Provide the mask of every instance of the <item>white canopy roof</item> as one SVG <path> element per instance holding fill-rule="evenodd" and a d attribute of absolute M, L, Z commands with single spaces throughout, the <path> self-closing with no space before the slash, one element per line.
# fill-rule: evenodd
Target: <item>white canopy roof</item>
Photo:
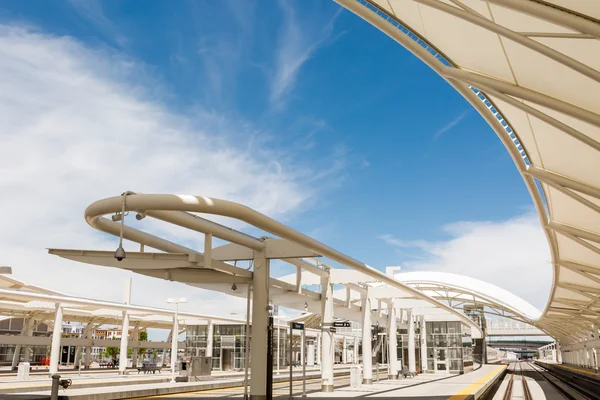
<path fill-rule="evenodd" d="M 530 323 L 541 315 L 541 311 L 526 301 L 511 293 L 490 283 L 466 276 L 450 273 L 427 271 L 396 273 L 393 277 L 402 282 L 416 288 L 439 300 L 448 300 L 455 303 L 454 307 L 458 306 L 458 303 L 473 303 L 496 309 L 497 315 Z"/>
<path fill-rule="evenodd" d="M 520 173 L 532 197 L 549 242 L 553 260 L 553 285 L 547 306 L 537 324 L 562 341 L 568 343 L 587 338 L 600 317 L 600 146 L 600 2 L 591 0 L 336 0 L 341 4 L 382 31 L 413 53 L 443 77 L 477 109 L 501 139 Z"/>
<path fill-rule="evenodd" d="M 0 274 L 0 315 L 11 317 L 31 317 L 43 321 L 49 321 L 54 320 L 55 304 L 60 303 L 64 308 L 63 319 L 68 321 L 85 322 L 91 322 L 102 325 L 118 325 L 122 323 L 123 311 L 128 311 L 131 325 L 149 328 L 159 328 L 168 329 L 172 327 L 174 311 L 172 310 L 140 306 L 70 296 L 37 286 L 24 283 Z M 206 323 L 209 319 L 215 323 L 245 323 L 244 320 L 232 318 L 180 312 L 178 316 L 181 325 Z"/>

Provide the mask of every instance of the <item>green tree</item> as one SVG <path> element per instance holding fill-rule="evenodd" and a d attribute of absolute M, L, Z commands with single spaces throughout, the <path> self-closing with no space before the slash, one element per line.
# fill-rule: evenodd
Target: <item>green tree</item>
<path fill-rule="evenodd" d="M 139 331 L 139 336 L 138 340 L 141 341 L 147 341 L 148 339 L 148 335 L 146 331 L 141 331 L 140 333 Z M 139 348 L 138 351 L 138 355 L 140 355 L 144 354 L 147 350 L 146 348 Z"/>
<path fill-rule="evenodd" d="M 107 347 L 105 351 L 106 356 L 110 357 L 112 360 L 114 365 L 115 362 L 116 364 L 117 357 L 118 353 L 119 355 L 120 349 L 117 347 Z M 117 339 L 113 337 L 112 340 L 116 340 Z"/>

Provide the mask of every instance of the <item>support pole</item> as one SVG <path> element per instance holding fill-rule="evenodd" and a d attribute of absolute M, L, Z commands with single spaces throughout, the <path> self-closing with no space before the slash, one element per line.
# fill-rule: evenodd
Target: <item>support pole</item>
<path fill-rule="evenodd" d="M 171 384 L 176 382 L 175 378 L 175 374 L 177 359 L 177 350 L 178 352 L 177 346 L 179 333 L 178 320 L 178 301 L 175 304 L 176 309 L 175 313 L 173 317 L 173 333 L 171 337 L 171 359 L 170 363 L 171 375 Z"/>
<path fill-rule="evenodd" d="M 137 368 L 138 360 L 138 356 L 139 348 L 133 348 L 132 351 L 132 366 L 133 368 Z M 132 339 L 135 341 L 139 341 L 139 326 L 136 325 L 133 329 L 132 334 Z"/>
<path fill-rule="evenodd" d="M 363 293 L 362 304 L 362 344 L 363 366 L 363 384 L 373 384 L 372 369 L 372 359 L 371 336 L 371 300 Z"/>
<path fill-rule="evenodd" d="M 411 309 L 407 310 L 408 324 L 408 364 L 409 372 L 416 373 L 415 345 L 415 336 L 414 321 Z"/>
<path fill-rule="evenodd" d="M 62 329 L 63 309 L 60 303 L 55 303 L 55 312 L 54 325 L 52 337 L 51 352 L 49 370 L 49 376 L 51 377 L 58 372 L 58 366 L 60 361 L 61 349 L 60 343 L 61 341 Z"/>
<path fill-rule="evenodd" d="M 122 316 L 123 320 L 122 327 L 121 339 L 119 357 L 119 375 L 124 375 L 127 365 L 128 342 L 129 330 L 129 315 L 127 311 L 123 311 Z M 131 289 L 132 279 L 128 278 L 126 283 L 125 298 L 125 304 L 129 306 L 131 299 Z"/>
<path fill-rule="evenodd" d="M 358 364 L 359 356 L 358 348 L 359 342 L 358 337 L 355 337 L 354 340 L 353 359 L 353 364 Z"/>
<path fill-rule="evenodd" d="M 266 356 L 268 323 L 269 291 L 270 284 L 269 279 L 270 274 L 269 269 L 269 261 L 266 257 L 265 250 L 254 252 L 253 291 L 252 318 L 251 357 L 251 379 L 250 399 L 255 400 L 263 400 L 267 398 L 267 389 L 266 385 L 267 373 L 267 361 Z"/>
<path fill-rule="evenodd" d="M 252 289 L 252 285 L 248 283 L 247 294 L 246 321 L 245 330 L 244 353 L 244 400 L 248 400 L 248 389 L 249 383 L 248 378 L 249 364 L 250 324 L 250 318 Z M 211 337 L 211 346 L 212 344 L 212 335 Z M 212 355 L 212 346 L 210 355 Z M 212 370 L 212 364 L 211 367 Z"/>
<path fill-rule="evenodd" d="M 16 344 L 15 347 L 12 361 L 11 368 L 12 370 L 16 369 L 17 366 L 20 360 L 21 344 Z M 27 317 L 23 319 L 23 324 L 20 335 L 23 336 L 31 336 L 27 334 L 29 327 L 33 322 L 33 320 L 31 317 Z"/>
<path fill-rule="evenodd" d="M 30 362 L 31 360 L 32 350 L 32 346 L 30 345 L 25 345 L 23 358 L 24 362 Z M 33 336 L 33 333 L 34 329 L 37 325 L 35 321 L 31 318 L 28 328 L 25 333 L 27 337 L 29 337 Z"/>
<path fill-rule="evenodd" d="M 388 325 L 387 329 L 388 343 L 388 352 L 389 356 L 388 365 L 388 379 L 396 379 L 398 375 L 397 348 L 397 320 L 396 311 L 393 300 L 392 301 L 388 308 Z"/>
<path fill-rule="evenodd" d="M 213 353 L 213 346 L 214 326 L 212 320 L 208 320 L 207 329 L 207 342 L 205 354 L 206 357 L 211 357 L 212 359 Z M 211 369 L 212 371 L 212 367 L 211 365 Z"/>
<path fill-rule="evenodd" d="M 83 348 L 82 346 L 77 346 L 74 361 L 74 367 L 78 369 L 80 359 L 82 354 Z M 84 329 L 80 336 L 82 338 L 87 339 L 91 330 L 92 325 L 93 326 L 91 322 L 89 322 Z"/>
<path fill-rule="evenodd" d="M 421 350 L 421 369 L 423 373 L 426 373 L 428 370 L 427 343 L 427 337 L 426 322 L 424 314 L 421 318 L 420 338 Z"/>
<path fill-rule="evenodd" d="M 167 350 L 165 347 L 162 351 L 161 356 L 160 366 L 162 367 L 165 365 L 165 361 Z M 167 339 L 167 343 L 172 341 L 172 338 L 174 330 L 172 328 Z"/>
<path fill-rule="evenodd" d="M 335 351 L 333 333 L 331 330 L 334 321 L 333 286 L 331 282 L 330 274 L 321 278 L 321 308 L 322 322 L 321 326 L 322 342 L 321 346 L 322 354 L 322 360 L 321 375 L 322 379 L 321 386 L 321 392 L 333 392 L 334 388 L 333 366 L 333 362 Z"/>
<path fill-rule="evenodd" d="M 321 340 L 322 336 L 321 334 L 317 334 L 317 340 L 316 338 L 317 344 L 317 359 L 316 361 L 318 366 L 321 366 L 321 361 L 322 357 L 321 352 Z"/>
<path fill-rule="evenodd" d="M 346 364 L 347 362 L 347 354 L 346 356 L 347 343 L 346 336 L 343 337 L 342 352 L 342 364 Z"/>
<path fill-rule="evenodd" d="M 86 346 L 85 348 L 84 363 L 84 369 L 89 369 L 91 365 L 91 359 L 92 347 L 90 346 Z M 90 329 L 88 333 L 85 337 L 85 339 L 90 339 L 93 334 L 94 328 L 92 323 L 91 320 L 89 324 L 90 328 Z"/>

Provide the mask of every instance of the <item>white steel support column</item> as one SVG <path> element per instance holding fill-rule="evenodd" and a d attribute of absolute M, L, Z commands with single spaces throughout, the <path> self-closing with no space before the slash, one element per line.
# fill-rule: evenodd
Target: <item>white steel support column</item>
<path fill-rule="evenodd" d="M 133 348 L 132 351 L 132 367 L 136 369 L 138 361 L 138 356 L 139 348 Z M 132 334 L 132 340 L 137 341 L 139 341 L 139 326 L 136 325 L 133 329 Z"/>
<path fill-rule="evenodd" d="M 81 358 L 83 347 L 81 346 L 77 346 L 74 361 L 74 367 L 78 369 L 79 362 Z M 86 325 L 86 326 L 80 336 L 80 338 L 87 339 L 92 326 L 91 322 Z"/>
<path fill-rule="evenodd" d="M 346 356 L 347 350 L 346 352 L 347 347 L 347 343 L 346 336 L 344 336 L 343 339 L 343 343 L 342 348 L 343 346 L 342 355 L 342 363 L 345 364 L 347 363 L 347 354 Z"/>
<path fill-rule="evenodd" d="M 207 326 L 207 345 L 205 355 L 207 357 L 212 357 L 213 349 L 213 336 L 214 326 L 212 320 L 209 320 Z M 212 365 L 211 368 L 212 370 Z"/>
<path fill-rule="evenodd" d="M 330 276 L 329 274 L 321 278 L 321 310 L 322 319 L 321 330 L 322 340 L 321 349 L 322 353 L 321 368 L 321 375 L 322 379 L 321 388 L 321 392 L 333 392 L 334 388 L 333 363 L 335 351 L 333 334 L 330 329 L 333 325 L 334 319 L 333 286 L 330 282 Z"/>
<path fill-rule="evenodd" d="M 18 364 L 20 359 L 21 345 L 17 344 L 15 347 L 12 362 L 11 368 L 14 369 Z M 23 336 L 31 336 L 27 334 L 29 327 L 33 322 L 33 320 L 31 317 L 27 317 L 23 319 L 23 324 L 20 335 Z"/>
<path fill-rule="evenodd" d="M 362 303 L 362 343 L 363 365 L 363 384 L 372 384 L 373 380 L 372 375 L 372 359 L 371 336 L 371 299 L 364 295 L 363 294 Z"/>
<path fill-rule="evenodd" d="M 397 318 L 396 311 L 393 300 L 388 307 L 387 333 L 388 339 L 388 352 L 389 356 L 388 365 L 388 379 L 396 379 L 398 374 L 397 347 Z"/>
<path fill-rule="evenodd" d="M 359 342 L 358 337 L 355 337 L 354 340 L 353 359 L 353 364 L 358 364 L 359 356 L 358 348 L 359 344 Z"/>
<path fill-rule="evenodd" d="M 408 324 L 408 364 L 409 372 L 416 373 L 415 347 L 415 336 L 414 321 L 411 309 L 407 310 Z"/>
<path fill-rule="evenodd" d="M 177 358 L 177 346 L 179 333 L 178 320 L 178 303 L 175 303 L 176 311 L 173 317 L 173 327 L 172 329 L 173 333 L 171 336 L 171 352 L 170 356 L 171 360 L 170 359 L 171 380 L 171 384 L 176 382 L 175 378 L 175 374 Z"/>
<path fill-rule="evenodd" d="M 32 346 L 30 345 L 25 345 L 24 348 L 24 353 L 23 358 L 24 362 L 30 362 L 32 353 Z M 25 330 L 25 334 L 28 338 L 29 337 L 33 336 L 33 331 L 36 326 L 37 326 L 33 318 L 30 318 L 30 322 L 26 331 Z"/>
<path fill-rule="evenodd" d="M 123 375 L 127 367 L 127 363 L 129 322 L 129 315 L 127 311 L 123 311 L 122 316 L 122 328 L 120 348 L 119 357 L 119 374 Z M 128 278 L 126 283 L 125 298 L 125 304 L 130 304 L 131 298 L 131 287 L 132 279 Z"/>
<path fill-rule="evenodd" d="M 316 362 L 319 367 L 321 364 L 321 339 L 322 335 L 318 334 L 317 337 L 316 342 L 317 340 L 317 350 L 316 355 L 317 353 L 317 358 Z"/>
<path fill-rule="evenodd" d="M 84 368 L 86 369 L 90 368 L 91 364 L 91 359 L 92 347 L 90 346 L 86 346 L 85 348 L 84 363 Z M 91 322 L 87 325 L 90 327 L 89 331 L 85 337 L 83 338 L 87 339 L 90 339 L 93 333 L 94 328 L 92 322 Z"/>
<path fill-rule="evenodd" d="M 251 355 L 250 396 L 251 400 L 263 400 L 267 398 L 267 390 L 266 386 L 267 372 L 267 337 L 269 314 L 268 310 L 269 304 L 269 278 L 270 280 L 269 262 L 264 251 L 254 251 L 253 292 L 252 317 L 252 332 L 250 349 Z"/>
<path fill-rule="evenodd" d="M 60 360 L 61 351 L 61 347 L 60 343 L 61 341 L 62 331 L 63 309 L 61 303 L 56 303 L 55 308 L 54 327 L 53 329 L 50 360 L 49 371 L 50 376 L 58 372 L 58 367 Z"/>
<path fill-rule="evenodd" d="M 421 372 L 426 373 L 428 369 L 427 354 L 427 336 L 426 323 L 425 316 L 421 316 L 420 338 L 421 358 Z"/>
<path fill-rule="evenodd" d="M 161 367 L 165 365 L 165 361 L 167 350 L 168 349 L 164 348 L 161 354 L 161 358 L 160 365 Z M 172 341 L 173 332 L 174 332 L 172 328 L 167 339 L 167 343 Z"/>

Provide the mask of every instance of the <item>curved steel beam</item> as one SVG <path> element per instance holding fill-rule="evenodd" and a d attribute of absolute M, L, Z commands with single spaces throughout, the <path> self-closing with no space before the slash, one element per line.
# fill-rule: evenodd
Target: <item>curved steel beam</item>
<path fill-rule="evenodd" d="M 600 40 L 600 25 L 589 19 L 562 10 L 556 6 L 545 5 L 537 1 L 525 0 L 485 0 L 489 3 L 492 3 L 497 5 L 527 14 L 537 18 L 542 19 L 567 28 L 578 31 L 582 33 L 591 35 Z"/>
<path fill-rule="evenodd" d="M 411 52 L 441 76 L 477 110 L 495 132 L 504 145 L 520 173 L 531 196 L 541 224 L 550 246 L 551 255 L 553 260 L 559 260 L 558 250 L 554 233 L 546 227 L 548 222 L 545 206 L 540 193 L 533 178 L 522 173 L 528 167 L 514 144 L 505 128 L 489 110 L 479 97 L 473 92 L 468 84 L 445 77 L 442 72 L 444 68 L 450 69 L 427 49 L 421 46 L 413 37 L 425 44 L 447 60 L 449 64 L 454 65 L 450 59 L 429 42 L 416 33 L 410 26 L 394 16 L 390 15 L 370 0 L 366 0 L 370 7 L 377 10 L 386 15 L 386 19 L 382 18 L 378 14 L 356 0 L 334 0 L 390 37 Z M 558 268 L 554 268 L 552 289 L 547 303 L 542 315 L 548 311 L 553 296 L 556 290 L 554 283 L 558 280 Z M 409 31 L 412 37 L 392 24 L 390 20 L 395 22 Z M 518 138 L 519 134 L 513 130 L 513 134 Z"/>
<path fill-rule="evenodd" d="M 416 297 L 424 300 L 455 315 L 469 325 L 480 329 L 476 324 L 463 314 L 444 304 L 423 294 L 417 290 L 407 286 L 371 267 L 284 225 L 246 206 L 237 203 L 219 199 L 198 196 L 155 194 L 128 194 L 126 198 L 125 211 L 142 211 L 151 212 L 155 210 L 166 211 L 182 211 L 203 213 L 234 218 L 247 223 L 281 238 L 291 241 L 335 261 L 364 273 L 384 283 L 411 293 Z M 102 216 L 121 211 L 123 204 L 123 195 L 98 201 L 90 205 L 85 212 L 85 219 L 89 225 L 99 230 L 103 230 L 98 224 Z"/>
<path fill-rule="evenodd" d="M 489 31 L 497 34 L 530 49 L 572 69 L 600 83 L 600 72 L 570 57 L 543 44 L 495 23 L 486 18 L 481 17 L 441 2 L 437 0 L 413 0 L 419 3 L 428 6 L 476 25 Z"/>

